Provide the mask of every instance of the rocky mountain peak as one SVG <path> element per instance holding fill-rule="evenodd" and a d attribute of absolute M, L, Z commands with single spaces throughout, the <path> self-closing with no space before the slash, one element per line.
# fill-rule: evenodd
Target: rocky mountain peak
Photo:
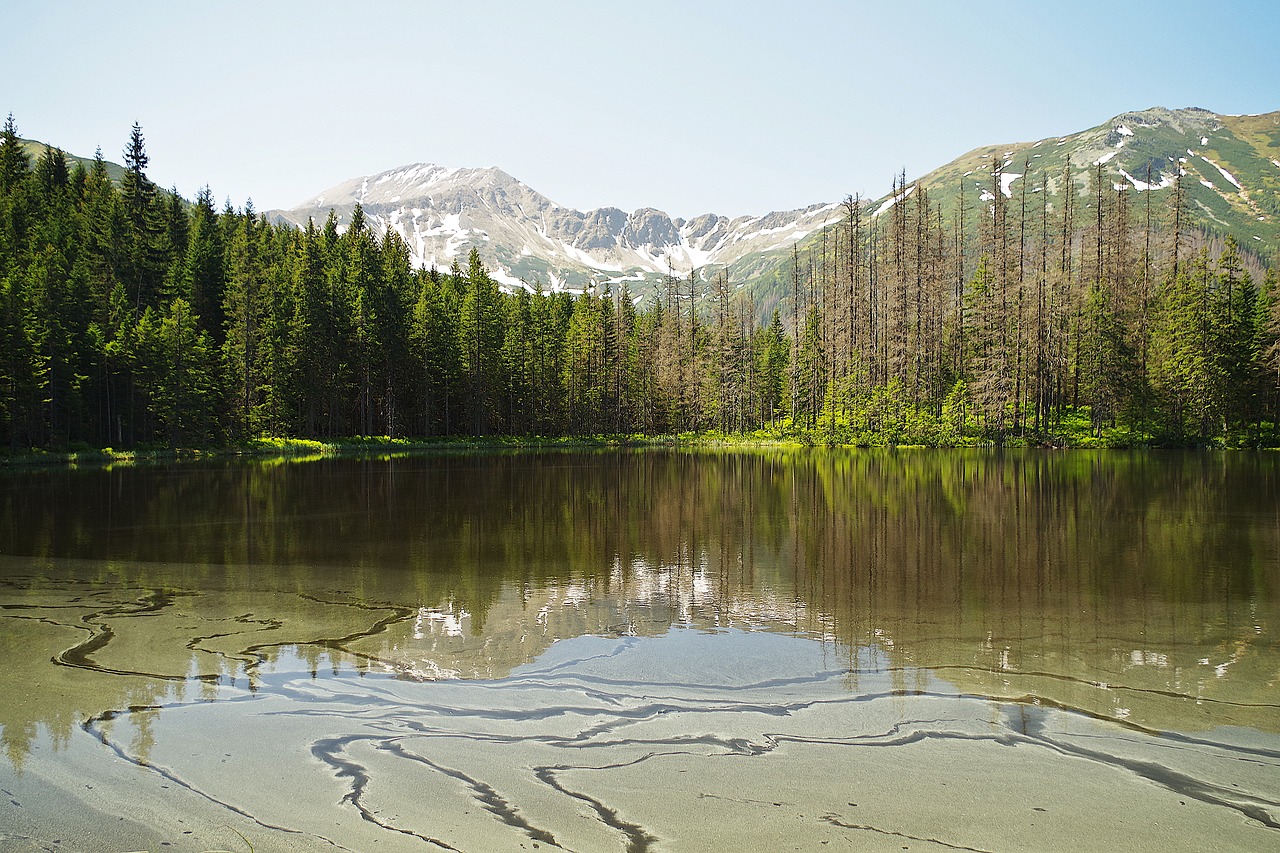
<path fill-rule="evenodd" d="M 359 202 L 376 233 L 394 227 L 405 239 L 417 264 L 445 268 L 477 248 L 494 277 L 508 287 L 567 289 L 627 283 L 633 294 L 657 291 L 666 275 L 709 277 L 725 269 L 736 284 L 761 279 L 788 262 L 793 245 L 844 217 L 840 202 L 734 218 L 708 213 L 684 220 L 648 206 L 629 212 L 611 206 L 586 211 L 560 206 L 499 168 L 452 168 L 429 163 L 416 163 L 342 182 L 293 209 L 270 212 L 271 218 L 303 225 L 309 217 L 321 222 L 333 209 L 341 227 Z M 918 185 L 927 187 L 930 201 L 950 212 L 962 200 L 969 210 L 981 209 L 999 193 L 1007 197 L 1046 189 L 1052 201 L 1061 192 L 1064 173 L 1085 193 L 1099 173 L 1117 191 L 1162 192 L 1182 175 L 1191 220 L 1208 231 L 1233 234 L 1241 245 L 1274 254 L 1280 237 L 1280 112 L 1256 116 L 1223 116 L 1198 107 L 1174 109 L 1157 107 L 1120 114 L 1094 128 L 1034 142 L 984 146 L 912 182 L 902 199 Z M 866 201 L 870 219 L 892 208 L 894 196 Z"/>
<path fill-rule="evenodd" d="M 428 163 L 418 163 L 343 181 L 293 209 L 269 213 L 275 219 L 304 225 L 308 217 L 320 221 L 333 210 L 341 227 L 346 225 L 356 204 L 361 204 L 368 224 L 378 233 L 394 227 L 404 236 L 416 264 L 445 268 L 477 247 L 495 278 L 509 287 L 579 288 L 628 281 L 633 292 L 643 293 L 667 274 L 687 275 L 696 269 L 705 279 L 712 269 L 730 267 L 751 256 L 752 269 L 759 269 L 759 255 L 782 249 L 831 220 L 832 206 L 815 206 L 802 210 L 733 219 L 707 213 L 686 222 L 655 208 L 643 207 L 629 213 L 613 206 L 584 211 L 560 206 L 498 168 L 450 168 Z"/>

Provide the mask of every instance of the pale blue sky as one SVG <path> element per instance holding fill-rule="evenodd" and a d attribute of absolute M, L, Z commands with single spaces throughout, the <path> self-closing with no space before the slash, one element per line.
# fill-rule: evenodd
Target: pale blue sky
<path fill-rule="evenodd" d="M 97 145 L 117 162 L 135 119 L 144 126 L 154 180 L 190 196 L 202 185 L 239 206 L 250 196 L 259 210 L 296 204 L 343 179 L 422 160 L 450 166 L 499 166 L 557 202 L 579 208 L 653 206 L 675 215 L 760 213 L 838 199 L 849 193 L 880 196 L 901 168 L 914 177 L 978 145 L 1042 138 L 1094 126 L 1121 112 L 1153 106 L 1200 106 L 1228 114 L 1280 110 L 1280 2 L 1220 2 L 984 2 L 638 2 L 247 2 L 41 3 L 0 2 L 0 114 L 13 112 L 21 133 L 89 156 Z"/>

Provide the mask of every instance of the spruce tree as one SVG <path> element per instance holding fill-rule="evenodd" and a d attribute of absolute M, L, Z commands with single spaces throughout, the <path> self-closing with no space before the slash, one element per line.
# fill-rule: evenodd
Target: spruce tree
<path fill-rule="evenodd" d="M 483 435 L 492 432 L 501 403 L 500 384 L 501 345 L 503 337 L 501 309 L 497 284 L 489 277 L 477 250 L 473 248 L 468 257 L 468 270 L 463 281 L 463 293 L 459 326 L 459 341 L 467 386 L 470 427 L 473 435 Z"/>
<path fill-rule="evenodd" d="M 120 182 L 120 193 L 126 226 L 122 279 L 130 289 L 135 311 L 140 313 L 143 307 L 156 304 L 160 297 L 164 266 L 170 251 L 165 225 L 166 216 L 157 188 L 145 174 L 149 162 L 141 127 L 136 122 L 132 129 L 130 141 L 123 153 L 125 170 Z"/>
<path fill-rule="evenodd" d="M 264 274 L 264 260 L 260 251 L 260 226 L 251 202 L 247 202 L 243 215 L 233 216 L 229 224 L 233 229 L 227 250 L 228 272 L 223 309 L 225 320 L 222 349 L 227 373 L 227 384 L 234 402 L 230 412 L 234 435 L 242 439 L 257 435 L 260 427 L 260 411 L 263 361 L 261 347 L 263 313 L 266 302 L 263 291 L 266 280 Z"/>
<path fill-rule="evenodd" d="M 768 326 L 757 336 L 756 353 L 756 373 L 758 380 L 756 395 L 759 407 L 756 416 L 761 423 L 771 424 L 788 413 L 786 406 L 791 347 L 781 319 L 780 311 L 775 308 Z"/>
<path fill-rule="evenodd" d="M 180 284 L 176 294 L 187 300 L 200 328 L 210 333 L 216 342 L 221 342 L 224 334 L 223 300 L 226 287 L 226 260 L 222 228 L 215 210 L 211 191 L 206 185 L 197 194 L 190 211 L 190 220 L 186 235 L 186 246 L 180 264 Z"/>
<path fill-rule="evenodd" d="M 0 132 L 0 195 L 7 195 L 21 184 L 30 170 L 30 160 L 23 147 L 19 137 L 12 113 L 10 112 Z"/>

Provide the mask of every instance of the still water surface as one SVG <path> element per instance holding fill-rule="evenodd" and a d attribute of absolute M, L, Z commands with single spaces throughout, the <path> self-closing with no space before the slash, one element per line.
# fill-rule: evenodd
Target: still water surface
<path fill-rule="evenodd" d="M 227 463 L 0 474 L 0 850 L 617 850 L 1280 850 L 1280 455 L 1225 454 L 764 450 L 724 452 L 532 452 L 281 463 Z"/>

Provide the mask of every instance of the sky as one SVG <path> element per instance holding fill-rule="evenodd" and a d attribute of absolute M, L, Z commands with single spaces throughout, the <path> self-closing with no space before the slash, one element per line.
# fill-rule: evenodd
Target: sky
<path fill-rule="evenodd" d="M 1280 111 L 1280 13 L 1275 0 L 1208 2 L 893 0 L 886 2 L 666 2 L 557 2 L 404 2 L 299 0 L 100 3 L 0 0 L 0 115 L 12 113 L 20 135 L 119 162 L 134 121 L 144 128 L 152 181 L 190 197 L 207 184 L 217 200 L 263 210 L 292 207 L 344 180 L 422 161 L 452 167 L 497 166 L 561 205 L 582 209 L 655 207 L 675 216 L 756 214 L 839 200 L 848 194 L 882 196 L 901 170 L 910 180 L 980 145 L 1032 140 L 1091 128 L 1122 112 L 1154 106 L 1201 106 L 1224 114 Z"/>

